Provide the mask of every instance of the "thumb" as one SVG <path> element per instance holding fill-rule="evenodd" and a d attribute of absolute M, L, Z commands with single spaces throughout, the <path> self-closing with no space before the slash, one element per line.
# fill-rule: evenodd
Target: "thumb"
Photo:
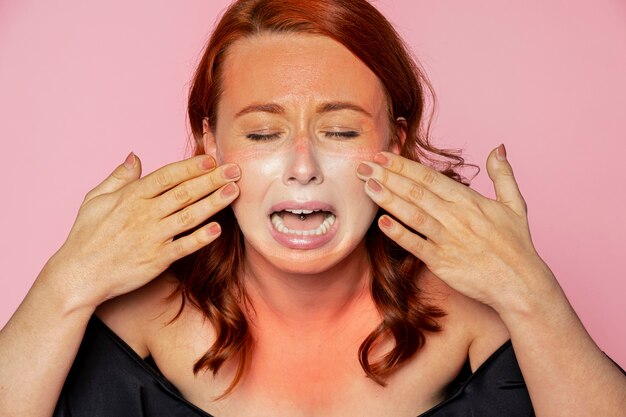
<path fill-rule="evenodd" d="M 88 193 L 85 198 L 85 202 L 99 195 L 115 192 L 130 183 L 140 178 L 141 174 L 141 161 L 132 151 L 127 157 L 123 163 L 116 167 L 114 171 L 102 182 Z"/>
<path fill-rule="evenodd" d="M 506 149 L 502 143 L 490 153 L 487 160 L 487 171 L 490 178 L 494 185 L 496 196 L 496 200 L 504 204 L 512 209 L 519 214 L 525 214 L 527 211 L 527 207 L 514 176 L 512 168 L 506 157 Z"/>

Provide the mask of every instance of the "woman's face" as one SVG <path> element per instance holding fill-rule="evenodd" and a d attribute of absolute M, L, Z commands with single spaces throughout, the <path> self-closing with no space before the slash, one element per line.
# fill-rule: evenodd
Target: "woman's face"
<path fill-rule="evenodd" d="M 386 98 L 378 78 L 344 46 L 327 37 L 295 34 L 264 34 L 238 41 L 229 47 L 223 66 L 223 93 L 219 102 L 214 138 L 205 123 L 205 149 L 216 157 L 219 164 L 231 162 L 241 166 L 240 197 L 231 205 L 244 236 L 248 256 L 260 256 L 281 270 L 296 273 L 318 273 L 330 268 L 349 256 L 362 244 L 363 238 L 377 211 L 377 206 L 365 195 L 363 182 L 356 177 L 356 168 L 360 160 L 371 159 L 376 152 L 389 149 L 389 128 Z"/>

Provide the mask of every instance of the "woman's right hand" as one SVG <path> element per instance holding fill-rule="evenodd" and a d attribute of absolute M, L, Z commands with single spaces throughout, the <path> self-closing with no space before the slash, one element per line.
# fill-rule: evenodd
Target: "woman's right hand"
<path fill-rule="evenodd" d="M 214 221 L 181 238 L 173 240 L 175 236 L 198 225 L 228 205 L 238 196 L 239 190 L 235 182 L 241 176 L 238 166 L 230 163 L 216 168 L 215 160 L 207 155 L 201 155 L 167 165 L 142 178 L 140 161 L 132 152 L 123 164 L 117 167 L 109 177 L 87 194 L 79 210 L 77 218 L 66 241 L 45 266 L 48 273 L 64 281 L 64 289 L 71 291 L 67 295 L 79 306 L 95 307 L 106 300 L 139 288 L 159 275 L 173 262 L 200 249 L 215 240 L 221 232 L 220 226 Z"/>

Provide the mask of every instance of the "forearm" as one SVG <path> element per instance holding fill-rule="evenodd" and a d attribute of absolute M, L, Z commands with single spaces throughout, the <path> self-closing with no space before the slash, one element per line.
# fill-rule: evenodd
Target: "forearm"
<path fill-rule="evenodd" d="M 57 277 L 57 272 L 48 271 L 45 267 L 21 305 L 0 333 L 0 415 L 19 417 L 24 416 L 50 416 L 53 411 L 63 385 L 81 342 L 88 321 L 95 307 L 73 301 L 71 285 L 67 286 L 68 276 Z"/>
<path fill-rule="evenodd" d="M 626 378 L 598 347 L 587 332 L 555 279 L 550 273 L 550 279 L 542 280 L 544 284 L 540 291 L 534 291 L 539 295 L 524 303 L 522 308 L 500 309 L 499 312 L 511 335 L 512 343 L 536 413 L 537 417 L 584 416 L 622 417 L 626 408 Z"/>

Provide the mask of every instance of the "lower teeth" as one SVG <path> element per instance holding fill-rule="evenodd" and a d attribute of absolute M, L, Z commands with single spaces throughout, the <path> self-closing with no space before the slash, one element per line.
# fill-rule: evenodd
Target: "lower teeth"
<path fill-rule="evenodd" d="M 328 214 L 322 224 L 315 229 L 307 230 L 300 230 L 290 229 L 285 226 L 282 219 L 278 213 L 274 213 L 271 217 L 271 221 L 277 231 L 281 233 L 288 234 L 292 234 L 305 236 L 316 235 L 322 235 L 328 232 L 333 224 L 335 220 L 335 215 L 331 214 Z M 299 220 L 304 220 L 301 215 Z"/>

